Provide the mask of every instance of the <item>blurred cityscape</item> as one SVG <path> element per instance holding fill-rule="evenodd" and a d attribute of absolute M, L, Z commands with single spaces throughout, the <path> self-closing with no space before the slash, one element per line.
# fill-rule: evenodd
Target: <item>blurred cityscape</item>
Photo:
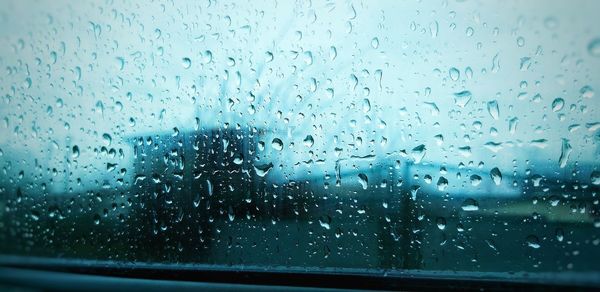
<path fill-rule="evenodd" d="M 0 249 L 3 254 L 145 262 L 190 263 L 238 265 L 485 271 L 527 271 L 594 270 L 598 265 L 589 259 L 600 255 L 598 185 L 583 183 L 589 180 L 593 165 L 576 165 L 575 170 L 558 173 L 549 167 L 547 173 L 538 172 L 523 176 L 497 174 L 488 168 L 471 165 L 450 166 L 421 162 L 410 154 L 392 153 L 385 157 L 375 156 L 340 158 L 329 172 L 280 181 L 274 173 L 279 164 L 261 159 L 269 132 L 265 129 L 239 128 L 151 134 L 126 138 L 132 152 L 133 168 L 127 169 L 108 163 L 107 171 L 114 174 L 111 182 L 102 181 L 84 191 L 50 192 L 44 185 L 44 196 L 36 194 L 41 190 L 34 182 L 17 181 L 11 176 L 0 177 L 1 205 Z M 67 179 L 72 183 L 82 184 L 77 177 Z"/>

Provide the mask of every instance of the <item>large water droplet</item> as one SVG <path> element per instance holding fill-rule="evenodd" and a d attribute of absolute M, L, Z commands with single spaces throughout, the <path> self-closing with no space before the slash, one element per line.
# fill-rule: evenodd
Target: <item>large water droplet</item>
<path fill-rule="evenodd" d="M 475 211 L 479 210 L 478 202 L 475 200 L 471 198 L 467 198 L 463 203 L 461 207 L 463 211 Z"/>
<path fill-rule="evenodd" d="M 498 102 L 495 100 L 494 100 L 487 103 L 487 108 L 488 112 L 493 119 L 498 120 L 499 118 L 499 109 Z"/>
<path fill-rule="evenodd" d="M 570 145 L 570 141 L 567 139 L 563 138 L 562 141 L 561 149 L 561 153 L 559 159 L 559 164 L 560 168 L 564 168 L 567 164 L 570 155 L 572 151 L 572 146 Z"/>
<path fill-rule="evenodd" d="M 74 158 L 78 158 L 80 155 L 80 151 L 78 146 L 76 145 L 72 147 L 72 157 Z"/>
<path fill-rule="evenodd" d="M 445 229 L 446 225 L 446 219 L 443 217 L 438 217 L 436 220 L 436 224 L 438 228 L 438 229 L 443 230 Z"/>
<path fill-rule="evenodd" d="M 590 176 L 591 183 L 594 185 L 600 185 L 600 171 L 592 171 L 592 172 Z"/>
<path fill-rule="evenodd" d="M 255 165 L 254 164 L 254 168 L 256 173 L 259 177 L 263 177 L 273 168 L 273 164 L 271 163 L 267 163 L 269 164 Z"/>
<path fill-rule="evenodd" d="M 449 69 L 449 75 L 451 79 L 451 80 L 456 81 L 460 78 L 460 72 L 457 68 L 453 67 Z"/>
<path fill-rule="evenodd" d="M 500 185 L 502 180 L 502 175 L 500 171 L 497 167 L 494 167 L 490 172 L 490 176 L 493 181 L 496 185 Z"/>
<path fill-rule="evenodd" d="M 271 144 L 274 150 L 281 151 L 283 148 L 283 144 L 282 140 L 278 138 L 274 138 L 272 141 L 272 144 Z"/>
<path fill-rule="evenodd" d="M 472 97 L 472 95 L 470 91 L 460 91 L 462 92 L 455 93 L 454 96 L 454 101 L 455 105 L 459 106 L 459 107 L 463 108 L 468 104 Z"/>
<path fill-rule="evenodd" d="M 191 59 L 186 57 L 182 59 L 182 64 L 183 68 L 188 69 L 191 67 Z"/>
<path fill-rule="evenodd" d="M 553 100 L 552 105 L 552 110 L 555 112 L 557 112 L 563 109 L 565 103 L 564 99 L 560 98 L 557 98 Z"/>
<path fill-rule="evenodd" d="M 531 248 L 536 249 L 540 248 L 540 242 L 537 236 L 533 235 L 529 235 L 528 237 L 527 235 L 526 242 L 527 246 Z"/>
<path fill-rule="evenodd" d="M 600 57 L 600 38 L 596 38 L 589 42 L 587 49 L 588 51 L 588 52 L 591 56 L 598 57 Z"/>
<path fill-rule="evenodd" d="M 364 190 L 366 190 L 368 187 L 368 178 L 365 174 L 361 173 L 359 174 L 358 175 L 358 181 L 361 185 Z"/>
<path fill-rule="evenodd" d="M 307 135 L 303 141 L 303 142 L 306 147 L 312 147 L 314 143 L 314 140 L 312 136 L 311 135 Z"/>
<path fill-rule="evenodd" d="M 476 176 L 475 174 L 470 176 L 470 181 L 472 186 L 477 186 L 481 183 L 482 179 L 481 176 L 477 175 Z"/>
<path fill-rule="evenodd" d="M 416 164 L 420 163 L 424 157 L 426 153 L 426 149 L 425 145 L 422 144 L 412 149 L 411 154 Z"/>

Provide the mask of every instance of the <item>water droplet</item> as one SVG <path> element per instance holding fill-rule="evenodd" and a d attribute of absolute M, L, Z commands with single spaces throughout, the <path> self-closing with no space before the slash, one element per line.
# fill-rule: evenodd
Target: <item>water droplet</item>
<path fill-rule="evenodd" d="M 472 186 L 477 186 L 481 183 L 482 179 L 481 176 L 477 175 L 476 176 L 475 174 L 470 176 L 470 181 Z"/>
<path fill-rule="evenodd" d="M 500 185 L 502 181 L 502 175 L 500 171 L 497 167 L 494 167 L 490 172 L 490 176 L 493 181 L 496 185 Z"/>
<path fill-rule="evenodd" d="M 544 24 L 547 29 L 553 30 L 557 28 L 558 26 L 558 20 L 554 17 L 548 17 L 544 19 Z"/>
<path fill-rule="evenodd" d="M 557 98 L 553 100 L 552 105 L 552 110 L 555 112 L 557 112 L 563 109 L 565 103 L 564 99 L 560 98 Z"/>
<path fill-rule="evenodd" d="M 76 145 L 72 147 L 72 157 L 74 158 L 78 158 L 80 155 L 80 151 L 78 146 Z"/>
<path fill-rule="evenodd" d="M 182 65 L 184 69 L 189 69 L 191 66 L 191 59 L 186 57 L 182 59 Z"/>
<path fill-rule="evenodd" d="M 102 136 L 104 144 L 107 146 L 110 146 L 112 142 L 112 138 L 108 133 L 104 133 Z"/>
<path fill-rule="evenodd" d="M 471 198 L 467 198 L 463 203 L 461 207 L 463 211 L 475 211 L 479 210 L 478 202 L 475 200 Z"/>
<path fill-rule="evenodd" d="M 581 97 L 586 98 L 592 98 L 594 96 L 594 92 L 592 88 L 593 87 L 587 86 L 583 86 L 580 90 Z"/>
<path fill-rule="evenodd" d="M 371 44 L 372 48 L 377 49 L 379 46 L 379 41 L 377 37 L 374 37 L 371 42 Z"/>
<path fill-rule="evenodd" d="M 592 171 L 590 178 L 593 185 L 600 185 L 600 171 Z"/>
<path fill-rule="evenodd" d="M 269 171 L 273 168 L 273 164 L 271 163 L 267 163 L 269 164 L 255 165 L 254 164 L 254 168 L 256 173 L 259 177 L 263 177 L 266 176 Z"/>
<path fill-rule="evenodd" d="M 124 58 L 120 57 L 117 57 L 116 59 L 117 63 L 117 67 L 119 70 L 123 70 L 124 68 L 125 62 Z"/>
<path fill-rule="evenodd" d="M 271 144 L 274 150 L 281 151 L 283 148 L 283 144 L 282 140 L 278 138 L 274 138 L 272 141 L 272 144 Z"/>
<path fill-rule="evenodd" d="M 564 232 L 561 228 L 557 228 L 556 231 L 556 237 L 557 241 L 562 242 L 564 239 Z"/>
<path fill-rule="evenodd" d="M 474 29 L 471 27 L 467 27 L 466 32 L 465 32 L 467 37 L 471 37 L 474 33 Z"/>
<path fill-rule="evenodd" d="M 487 103 L 487 108 L 488 112 L 490 115 L 494 120 L 498 120 L 499 118 L 499 109 L 498 102 L 495 100 L 494 100 Z"/>
<path fill-rule="evenodd" d="M 422 144 L 412 149 L 411 154 L 416 164 L 420 163 L 424 157 L 426 153 L 426 149 L 425 145 Z"/>
<path fill-rule="evenodd" d="M 559 159 L 559 164 L 560 168 L 564 168 L 567 164 L 570 155 L 572 151 L 572 146 L 570 145 L 570 141 L 567 139 L 563 138 L 562 141 L 561 149 L 561 153 Z"/>
<path fill-rule="evenodd" d="M 447 188 L 448 184 L 448 180 L 444 177 L 440 177 L 438 180 L 437 185 L 437 187 L 439 191 L 443 191 Z"/>
<path fill-rule="evenodd" d="M 371 105 L 369 99 L 364 99 L 363 102 L 363 112 L 366 113 L 370 111 L 371 109 Z"/>
<path fill-rule="evenodd" d="M 101 216 L 98 214 L 94 214 L 93 219 L 93 221 L 95 225 L 99 225 L 100 224 Z"/>
<path fill-rule="evenodd" d="M 445 229 L 446 225 L 446 219 L 443 217 L 438 217 L 436 220 L 436 222 L 438 229 L 443 230 Z"/>
<path fill-rule="evenodd" d="M 587 47 L 588 53 L 592 56 L 596 57 L 600 57 L 600 38 L 596 38 L 591 41 L 590 42 Z"/>
<path fill-rule="evenodd" d="M 527 246 L 533 248 L 533 249 L 537 249 L 541 247 L 540 242 L 537 236 L 533 235 L 529 235 L 528 237 L 527 235 L 526 242 Z"/>
<path fill-rule="evenodd" d="M 211 62 L 213 58 L 213 55 L 211 51 L 210 50 L 206 50 L 201 54 L 202 56 L 202 63 L 206 64 Z"/>
<path fill-rule="evenodd" d="M 468 104 L 472 97 L 472 95 L 470 91 L 460 91 L 462 92 L 455 93 L 454 96 L 454 101 L 455 105 L 459 106 L 459 107 L 463 108 Z"/>
<path fill-rule="evenodd" d="M 329 54 L 330 60 L 334 61 L 337 56 L 337 51 L 336 47 L 332 46 L 330 48 Z"/>
<path fill-rule="evenodd" d="M 456 81 L 460 78 L 460 72 L 457 68 L 453 67 L 449 69 L 449 75 L 451 79 L 451 80 Z"/>
<path fill-rule="evenodd" d="M 366 190 L 368 187 L 368 178 L 365 174 L 361 173 L 359 174 L 358 175 L 358 181 L 361 185 L 364 190 Z"/>
<path fill-rule="evenodd" d="M 525 41 L 523 37 L 518 37 L 517 40 L 517 44 L 519 47 L 523 47 L 525 43 Z"/>
<path fill-rule="evenodd" d="M 314 140 L 312 136 L 311 135 L 307 135 L 303 141 L 305 146 L 308 147 L 312 147 L 314 143 Z"/>

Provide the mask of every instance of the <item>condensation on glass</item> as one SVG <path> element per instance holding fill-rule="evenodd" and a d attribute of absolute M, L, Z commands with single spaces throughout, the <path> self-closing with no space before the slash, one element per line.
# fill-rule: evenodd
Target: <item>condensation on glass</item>
<path fill-rule="evenodd" d="M 600 27 L 596 22 L 599 1 L 535 1 L 282 1 L 246 4 L 238 1 L 74 1 L 5 1 L 0 12 L 0 254 L 53 258 L 246 266 L 493 272 L 600 272 L 600 163 L 600 101 Z"/>

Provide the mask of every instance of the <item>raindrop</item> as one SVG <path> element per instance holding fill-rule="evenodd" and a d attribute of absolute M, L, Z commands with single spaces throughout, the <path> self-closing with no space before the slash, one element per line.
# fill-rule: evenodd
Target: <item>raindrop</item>
<path fill-rule="evenodd" d="M 463 211 L 475 211 L 479 210 L 478 202 L 475 200 L 471 198 L 467 198 L 463 203 L 461 207 Z"/>
<path fill-rule="evenodd" d="M 559 164 L 560 168 L 564 168 L 567 164 L 570 155 L 572 151 L 572 146 L 570 145 L 570 141 L 567 139 L 563 138 L 562 141 L 561 149 L 561 153 L 559 159 Z"/>
<path fill-rule="evenodd" d="M 477 186 L 481 183 L 482 179 L 481 176 L 477 175 L 476 176 L 475 174 L 470 176 L 470 181 L 472 186 Z"/>
<path fill-rule="evenodd" d="M 495 100 L 494 100 L 487 103 L 487 108 L 488 112 L 490 115 L 494 120 L 498 120 L 499 118 L 499 109 L 498 102 Z"/>
<path fill-rule="evenodd" d="M 359 174 L 358 175 L 358 181 L 361 185 L 364 191 L 365 190 L 368 188 L 368 178 L 365 174 L 361 173 Z"/>
<path fill-rule="evenodd" d="M 600 185 L 600 171 L 592 171 L 590 178 L 593 185 Z"/>
<path fill-rule="evenodd" d="M 411 154 L 416 164 L 420 163 L 424 157 L 426 153 L 426 149 L 425 145 L 422 144 L 412 149 Z"/>
<path fill-rule="evenodd" d="M 439 191 L 443 191 L 447 188 L 448 184 L 448 180 L 444 177 L 440 177 L 438 180 L 437 185 L 437 187 Z"/>
<path fill-rule="evenodd" d="M 600 57 L 600 38 L 596 38 L 591 41 L 590 42 L 587 47 L 588 53 L 592 56 L 596 57 Z"/>
<path fill-rule="evenodd" d="M 269 164 L 255 165 L 254 164 L 254 168 L 256 173 L 259 177 L 263 177 L 273 168 L 273 164 L 271 163 L 267 163 Z"/>
<path fill-rule="evenodd" d="M 592 98 L 594 96 L 594 92 L 591 86 L 585 86 L 580 89 L 580 91 L 581 97 L 586 98 Z"/>
<path fill-rule="evenodd" d="M 191 66 L 191 59 L 186 57 L 182 59 L 182 65 L 184 69 L 189 69 Z"/>
<path fill-rule="evenodd" d="M 372 48 L 377 49 L 379 46 L 379 41 L 377 37 L 374 37 L 371 42 L 371 44 Z"/>
<path fill-rule="evenodd" d="M 303 141 L 305 146 L 308 147 L 312 147 L 314 143 L 314 140 L 312 136 L 311 135 L 307 135 Z"/>
<path fill-rule="evenodd" d="M 438 217 L 436 220 L 436 222 L 438 229 L 443 230 L 445 229 L 446 225 L 446 219 L 443 217 Z"/>
<path fill-rule="evenodd" d="M 455 105 L 459 106 L 459 107 L 463 108 L 468 104 L 471 99 L 472 95 L 470 91 L 460 91 L 462 92 L 454 93 L 454 101 Z"/>
<path fill-rule="evenodd" d="M 104 133 L 102 136 L 104 144 L 107 146 L 110 146 L 112 142 L 112 138 L 108 133 Z"/>
<path fill-rule="evenodd" d="M 541 247 L 540 242 L 537 236 L 533 235 L 529 235 L 528 237 L 527 235 L 526 242 L 527 246 L 533 248 L 533 249 L 537 249 Z"/>
<path fill-rule="evenodd" d="M 449 69 L 449 75 L 451 79 L 451 80 L 456 81 L 460 78 L 460 72 L 457 68 L 453 67 Z"/>
<path fill-rule="evenodd" d="M 272 141 L 272 144 L 271 144 L 274 150 L 281 151 L 283 148 L 283 144 L 282 140 L 278 138 L 274 138 Z"/>
<path fill-rule="evenodd" d="M 552 110 L 555 112 L 557 112 L 563 109 L 565 103 L 564 99 L 560 98 L 557 98 L 553 100 L 552 105 Z"/>
<path fill-rule="evenodd" d="M 497 167 L 494 167 L 490 172 L 490 176 L 493 181 L 496 185 L 500 185 L 502 180 L 502 175 L 500 171 Z"/>
<path fill-rule="evenodd" d="M 74 158 L 78 158 L 80 155 L 80 151 L 78 146 L 76 145 L 72 147 L 72 157 Z"/>

